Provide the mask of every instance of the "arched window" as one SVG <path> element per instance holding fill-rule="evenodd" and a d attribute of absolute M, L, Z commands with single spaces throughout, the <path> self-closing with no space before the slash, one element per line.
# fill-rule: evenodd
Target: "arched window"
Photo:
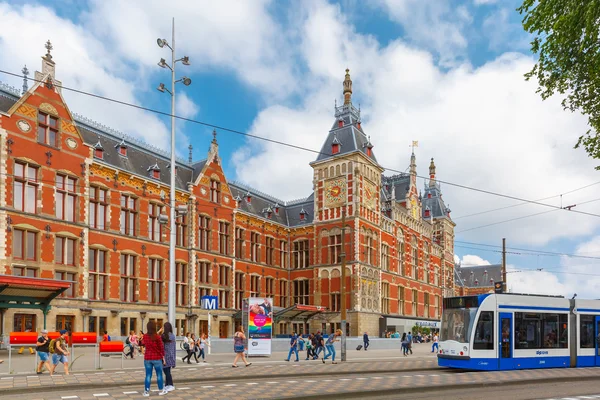
<path fill-rule="evenodd" d="M 430 247 L 429 243 L 425 242 L 424 243 L 423 247 L 424 251 L 424 279 L 428 284 L 431 283 L 430 278 Z"/>
<path fill-rule="evenodd" d="M 405 259 L 405 253 L 404 232 L 400 229 L 399 228 L 397 245 L 398 265 L 398 273 L 403 276 L 405 275 L 404 263 Z"/>
<path fill-rule="evenodd" d="M 416 235 L 413 235 L 411 242 L 412 252 L 411 262 L 412 266 L 412 278 L 414 279 L 418 279 L 418 241 Z"/>

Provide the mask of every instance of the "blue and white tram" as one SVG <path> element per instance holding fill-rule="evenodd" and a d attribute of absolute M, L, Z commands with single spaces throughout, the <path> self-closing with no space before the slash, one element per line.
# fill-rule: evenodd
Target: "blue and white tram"
<path fill-rule="evenodd" d="M 504 370 L 538 368 L 578 367 L 600 366 L 600 352 L 598 341 L 600 330 L 600 300 L 570 300 L 562 297 L 510 294 L 482 294 L 484 295 L 444 298 L 438 358 L 438 365 L 444 367 L 479 370 Z"/>

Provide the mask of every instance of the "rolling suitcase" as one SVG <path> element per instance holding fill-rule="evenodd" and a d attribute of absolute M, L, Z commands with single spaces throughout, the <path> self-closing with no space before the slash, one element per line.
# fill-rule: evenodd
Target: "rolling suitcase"
<path fill-rule="evenodd" d="M 362 345 L 358 345 L 356 349 L 358 351 L 360 351 L 361 350 L 363 346 Z"/>

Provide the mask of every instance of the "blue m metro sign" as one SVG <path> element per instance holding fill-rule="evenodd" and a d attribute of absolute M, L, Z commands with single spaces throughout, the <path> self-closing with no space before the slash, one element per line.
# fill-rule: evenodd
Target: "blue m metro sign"
<path fill-rule="evenodd" d="M 218 308 L 218 296 L 202 296 L 201 301 L 201 305 L 202 309 L 209 310 L 217 310 Z"/>

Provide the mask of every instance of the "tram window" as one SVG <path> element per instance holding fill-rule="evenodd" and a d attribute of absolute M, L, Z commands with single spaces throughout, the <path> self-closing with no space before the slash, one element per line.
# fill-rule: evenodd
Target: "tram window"
<path fill-rule="evenodd" d="M 476 327 L 473 348 L 477 350 L 493 350 L 494 348 L 493 342 L 494 322 L 494 311 L 481 311 Z"/>
<path fill-rule="evenodd" d="M 535 313 L 515 313 L 515 349 L 522 349 L 557 348 L 568 348 L 568 329 L 567 314 Z"/>
<path fill-rule="evenodd" d="M 594 315 L 580 315 L 580 348 L 594 348 Z"/>

